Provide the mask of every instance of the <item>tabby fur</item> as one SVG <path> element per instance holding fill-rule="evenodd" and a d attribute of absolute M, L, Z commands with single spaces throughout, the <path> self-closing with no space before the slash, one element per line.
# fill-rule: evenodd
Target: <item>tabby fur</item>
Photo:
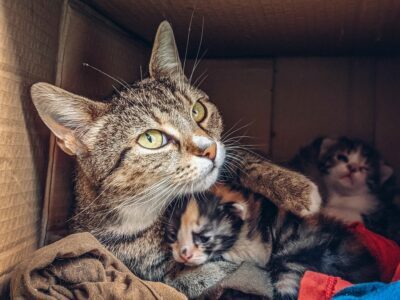
<path fill-rule="evenodd" d="M 42 119 L 55 135 L 59 146 L 67 153 L 76 157 L 76 202 L 71 227 L 73 231 L 89 231 L 107 247 L 136 274 L 145 279 L 166 282 L 180 290 L 190 297 L 196 297 L 215 285 L 238 268 L 237 264 L 225 262 L 211 262 L 197 268 L 178 269 L 163 241 L 163 215 L 166 207 L 175 199 L 185 194 L 204 191 L 214 184 L 223 167 L 226 149 L 231 160 L 231 178 L 238 184 L 270 198 L 279 206 L 303 217 L 318 211 L 321 200 L 316 186 L 304 176 L 277 166 L 262 158 L 245 151 L 237 151 L 233 154 L 225 148 L 221 139 L 222 120 L 217 109 L 204 92 L 191 85 L 183 73 L 172 30 L 168 22 L 162 22 L 158 29 L 149 65 L 149 77 L 130 86 L 126 86 L 111 98 L 103 102 L 97 102 L 71 93 L 46 83 L 35 83 L 31 89 L 32 99 Z M 150 128 L 164 132 L 169 142 L 163 147 L 155 150 L 142 148 L 138 143 L 138 136 Z M 191 114 L 194 104 L 199 101 L 205 106 L 207 117 L 199 123 L 195 122 Z M 216 150 L 216 156 L 211 159 L 205 155 L 210 147 Z"/>

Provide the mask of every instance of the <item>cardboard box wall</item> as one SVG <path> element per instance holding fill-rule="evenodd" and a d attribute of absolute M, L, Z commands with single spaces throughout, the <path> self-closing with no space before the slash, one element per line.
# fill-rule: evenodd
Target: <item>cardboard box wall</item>
<path fill-rule="evenodd" d="M 37 81 L 45 81 L 54 82 L 57 62 L 58 40 L 58 34 L 61 11 L 61 1 L 2 1 L 0 3 L 0 294 L 9 278 L 9 274 L 15 264 L 31 253 L 38 247 L 45 182 L 48 156 L 49 132 L 33 112 L 33 106 L 30 99 L 29 92 L 30 85 Z"/>
<path fill-rule="evenodd" d="M 81 64 L 86 62 L 114 76 L 130 82 L 140 78 L 140 72 L 145 73 L 153 35 L 159 22 L 165 17 L 164 11 L 174 18 L 177 28 L 180 53 L 184 53 L 180 36 L 184 36 L 193 6 L 176 1 L 170 6 L 160 5 L 155 14 L 156 1 L 136 1 L 129 7 L 126 1 L 114 1 L 112 6 L 106 1 L 86 1 L 101 13 L 77 1 L 45 0 L 26 0 L 22 1 L 0 0 L 0 242 L 0 286 L 4 289 L 13 266 L 43 244 L 66 234 L 66 224 L 72 201 L 73 159 L 60 151 L 33 109 L 29 95 L 29 86 L 36 81 L 50 82 L 76 93 L 95 99 L 101 99 L 112 93 L 115 81 Z M 399 170 L 400 166 L 400 117 L 400 58 L 378 56 L 358 57 L 353 55 L 344 57 L 266 57 L 274 51 L 289 53 L 272 31 L 264 32 L 265 36 L 272 35 L 276 42 L 272 48 L 245 47 L 250 53 L 243 50 L 243 40 L 236 43 L 239 47 L 227 49 L 216 41 L 214 29 L 231 31 L 221 25 L 236 24 L 220 11 L 220 25 L 212 15 L 205 36 L 210 35 L 210 42 L 216 58 L 206 58 L 200 63 L 195 77 L 207 71 L 208 76 L 201 86 L 219 106 L 224 116 L 226 128 L 247 126 L 238 130 L 237 135 L 248 135 L 256 138 L 243 141 L 255 145 L 278 161 L 288 159 L 296 150 L 314 137 L 320 134 L 357 136 L 373 143 L 380 149 L 386 159 Z M 279 28 L 289 22 L 265 24 L 250 22 L 251 18 L 244 18 L 239 22 L 241 27 Z M 232 0 L 233 11 L 246 11 L 257 3 L 239 4 Z M 325 52 L 311 43 L 299 54 Z M 242 57 L 256 52 L 263 50 L 265 58 Z M 219 11 L 202 7 L 198 13 L 213 14 Z M 187 64 L 189 73 L 195 61 L 189 59 Z M 296 10 L 286 2 L 281 9 Z M 291 30 L 286 29 L 287 35 L 282 40 L 290 39 Z M 370 5 L 363 9 L 371 14 Z M 389 45 L 395 46 L 395 41 L 388 40 Z M 330 17 L 328 24 L 336 24 Z M 258 12 L 253 8 L 249 14 Z"/>

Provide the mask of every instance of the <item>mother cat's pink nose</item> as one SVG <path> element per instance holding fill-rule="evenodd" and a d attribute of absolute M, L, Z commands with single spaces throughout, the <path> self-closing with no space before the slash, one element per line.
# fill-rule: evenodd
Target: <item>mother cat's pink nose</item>
<path fill-rule="evenodd" d="M 202 154 L 202 156 L 206 157 L 211 160 L 214 161 L 216 157 L 217 150 L 217 146 L 216 143 L 213 143 L 205 149 Z"/>

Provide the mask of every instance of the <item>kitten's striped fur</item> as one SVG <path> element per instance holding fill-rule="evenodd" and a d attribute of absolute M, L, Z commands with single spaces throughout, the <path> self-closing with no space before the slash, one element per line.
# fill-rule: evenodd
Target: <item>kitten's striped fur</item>
<path fill-rule="evenodd" d="M 273 299 L 297 299 L 301 279 L 306 270 L 313 271 L 340 277 L 353 283 L 358 283 L 379 280 L 378 267 L 373 257 L 344 224 L 335 220 L 319 215 L 305 219 L 300 218 L 277 207 L 264 197 L 250 192 L 239 187 L 234 188 L 218 184 L 214 190 L 214 195 L 210 193 L 190 199 L 189 204 L 180 211 L 173 214 L 167 227 L 167 240 L 171 246 L 175 259 L 179 262 L 194 265 L 203 263 L 218 256 L 228 261 L 239 263 L 245 261 L 254 263 L 266 269 L 273 287 Z M 195 239 L 199 234 L 210 237 L 205 243 Z M 243 207 L 239 212 L 231 209 L 235 204 Z M 244 218 L 242 222 L 236 222 L 240 215 Z M 206 209 L 211 206 L 217 209 L 212 210 Z M 222 235 L 220 227 L 225 228 Z M 182 256 L 182 249 L 186 251 Z M 183 218 L 188 219 L 184 223 Z M 204 258 L 199 261 L 198 257 Z"/>
<path fill-rule="evenodd" d="M 222 121 L 217 109 L 205 93 L 190 85 L 182 70 L 171 27 L 167 22 L 162 22 L 157 32 L 150 61 L 150 77 L 130 86 L 126 86 L 106 102 L 97 102 L 78 96 L 46 83 L 37 83 L 31 88 L 32 99 L 42 119 L 55 135 L 59 145 L 66 153 L 76 156 L 77 165 L 76 180 L 76 204 L 72 225 L 73 231 L 90 231 L 135 273 L 145 279 L 165 281 L 192 297 L 196 297 L 218 283 L 237 268 L 236 264 L 225 262 L 211 262 L 197 268 L 180 270 L 171 257 L 167 248 L 163 243 L 163 222 L 162 217 L 166 207 L 175 199 L 185 194 L 207 190 L 214 184 L 221 170 L 225 155 L 225 148 L 221 139 Z M 236 182 L 270 198 L 279 205 L 303 217 L 319 210 L 320 200 L 317 187 L 304 176 L 279 167 L 253 154 L 241 151 L 232 154 L 228 148 L 228 156 L 231 160 L 230 170 Z M 138 144 L 138 137 L 149 129 L 160 130 L 168 139 L 168 144 L 158 149 L 145 149 Z M 207 113 L 207 117 L 199 123 L 195 122 L 191 113 L 195 102 L 201 102 Z M 207 156 L 208 148 L 213 148 L 217 155 Z"/>

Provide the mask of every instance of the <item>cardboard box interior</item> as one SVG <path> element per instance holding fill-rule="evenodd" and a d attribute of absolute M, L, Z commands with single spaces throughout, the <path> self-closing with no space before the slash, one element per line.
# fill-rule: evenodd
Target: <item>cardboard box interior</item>
<path fill-rule="evenodd" d="M 400 172 L 400 117 L 400 58 L 395 56 L 400 45 L 399 4 L 395 1 L 334 1 L 336 5 L 321 1 L 249 1 L 218 1 L 197 1 L 187 65 L 187 73 L 191 73 L 197 53 L 203 15 L 205 24 L 203 45 L 210 50 L 197 68 L 194 76 L 222 111 L 227 129 L 234 127 L 238 128 L 237 135 L 252 136 L 243 140 L 280 161 L 290 158 L 299 147 L 319 135 L 347 135 L 362 138 L 376 145 L 386 159 Z M 0 0 L 0 274 L 0 287 L 5 288 L 12 267 L 36 248 L 67 233 L 66 226 L 73 198 L 72 181 L 73 160 L 58 149 L 34 110 L 29 95 L 29 88 L 32 83 L 42 81 L 53 83 L 73 92 L 99 100 L 111 94 L 117 82 L 81 64 L 85 62 L 127 82 L 135 81 L 145 74 L 153 36 L 159 22 L 165 18 L 171 21 L 176 32 L 180 53 L 184 54 L 190 17 L 195 3 L 184 1 L 163 2 L 157 1 L 118 1 L 86 0 L 87 6 L 78 1 L 44 0 L 32 0 L 22 1 Z M 208 76 L 202 82 L 204 71 Z"/>

